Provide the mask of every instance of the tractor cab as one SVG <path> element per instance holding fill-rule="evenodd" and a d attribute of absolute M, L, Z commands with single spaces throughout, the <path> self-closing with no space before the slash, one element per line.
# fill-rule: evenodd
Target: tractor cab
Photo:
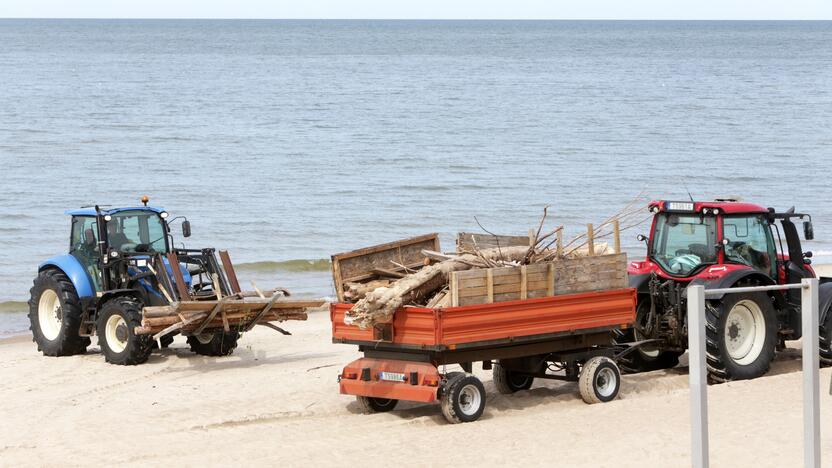
<path fill-rule="evenodd" d="M 688 202 L 658 201 L 650 203 L 649 208 L 654 215 L 650 237 L 638 236 L 647 243 L 647 258 L 641 262 L 633 262 L 629 268 L 631 275 L 654 273 L 661 277 L 682 281 L 698 279 L 713 280 L 739 270 L 753 270 L 769 278 L 772 283 L 792 283 L 815 275 L 809 266 L 811 254 L 803 252 L 793 218 L 809 218 L 804 224 L 804 237 L 813 239 L 811 216 L 792 211 L 777 213 L 774 209 L 731 200 L 720 200 L 713 202 Z M 784 239 L 787 247 L 783 247 Z"/>
<path fill-rule="evenodd" d="M 86 273 L 91 286 L 95 293 L 100 294 L 107 291 L 124 287 L 118 276 L 121 272 L 114 267 L 116 263 L 125 262 L 135 270 L 147 270 L 148 261 L 160 255 L 166 259 L 167 254 L 173 251 L 168 215 L 162 208 L 147 206 L 147 198 L 142 198 L 144 206 L 104 209 L 98 206 L 65 212 L 72 217 L 69 254 L 76 259 Z M 190 237 L 190 223 L 185 219 L 182 224 L 183 237 Z"/>

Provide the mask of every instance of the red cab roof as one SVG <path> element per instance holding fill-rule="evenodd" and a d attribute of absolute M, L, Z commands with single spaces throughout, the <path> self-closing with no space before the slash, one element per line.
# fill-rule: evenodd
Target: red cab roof
<path fill-rule="evenodd" d="M 750 214 L 767 213 L 768 209 L 762 206 L 750 203 L 734 201 L 697 201 L 693 202 L 687 201 L 656 200 L 658 201 L 653 201 L 649 204 L 650 210 L 657 206 L 660 211 L 677 211 L 682 212 L 687 211 L 700 212 L 704 209 L 719 209 L 720 212 L 727 214 Z M 689 209 L 692 202 L 693 210 Z"/>

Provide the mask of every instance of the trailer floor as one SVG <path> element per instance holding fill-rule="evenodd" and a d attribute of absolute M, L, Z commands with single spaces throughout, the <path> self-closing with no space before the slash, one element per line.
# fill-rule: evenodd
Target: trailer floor
<path fill-rule="evenodd" d="M 435 405 L 403 404 L 393 413 L 362 416 L 352 398 L 339 395 L 335 378 L 342 366 L 358 356 L 355 346 L 330 344 L 328 312 L 311 312 L 309 321 L 284 324 L 295 335 L 287 338 L 263 327 L 243 338 L 233 357 L 208 358 L 192 355 L 181 337 L 170 349 L 152 356 L 148 364 L 132 368 L 106 365 L 95 344 L 84 357 L 43 358 L 28 338 L 0 341 L 0 465 L 144 465 L 155 463 L 177 466 L 240 464 L 295 466 L 370 466 L 395 464 L 403 466 L 530 465 L 588 466 L 690 466 L 687 368 L 624 377 L 620 399 L 604 405 L 587 406 L 580 400 L 574 383 L 547 381 L 510 397 L 496 394 L 489 373 L 474 369 L 486 384 L 489 402 L 482 420 L 464 425 L 448 425 Z M 788 467 L 802 464 L 802 383 L 798 350 L 781 353 L 770 375 L 754 381 L 737 382 L 709 387 L 712 466 Z M 829 395 L 830 369 L 822 370 L 821 415 L 824 464 L 832 464 L 832 399 Z"/>

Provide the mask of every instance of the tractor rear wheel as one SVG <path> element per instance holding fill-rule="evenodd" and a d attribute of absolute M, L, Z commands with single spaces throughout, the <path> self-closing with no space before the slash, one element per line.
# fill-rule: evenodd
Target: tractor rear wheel
<path fill-rule="evenodd" d="M 237 345 L 238 340 L 241 336 L 239 332 L 234 331 L 230 332 L 204 333 L 188 337 L 187 341 L 190 346 L 191 351 L 197 354 L 207 356 L 226 356 L 232 354 Z"/>
<path fill-rule="evenodd" d="M 824 322 L 821 324 L 819 336 L 820 365 L 823 367 L 827 367 L 832 366 L 832 310 L 827 310 Z"/>
<path fill-rule="evenodd" d="M 90 343 L 90 337 L 80 336 L 80 331 L 82 319 L 82 310 L 80 300 L 71 281 L 61 270 L 50 269 L 39 272 L 30 291 L 29 310 L 30 329 L 33 335 L 33 341 L 37 344 L 38 350 L 47 356 L 66 356 L 84 353 Z"/>
<path fill-rule="evenodd" d="M 148 360 L 152 350 L 152 337 L 148 335 L 139 335 L 135 334 L 135 328 L 141 326 L 141 303 L 131 296 L 120 296 L 105 302 L 98 315 L 97 324 L 97 332 L 99 343 L 106 362 L 118 365 L 135 365 L 144 363 Z"/>
<path fill-rule="evenodd" d="M 722 301 L 709 302 L 706 306 L 706 361 L 711 380 L 718 382 L 756 378 L 763 375 L 767 372 L 774 357 L 777 343 L 777 321 L 776 312 L 771 299 L 765 292 L 727 294 Z"/>

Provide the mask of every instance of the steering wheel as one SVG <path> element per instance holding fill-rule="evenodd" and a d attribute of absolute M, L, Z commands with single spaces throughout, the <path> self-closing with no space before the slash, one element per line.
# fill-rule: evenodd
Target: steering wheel
<path fill-rule="evenodd" d="M 133 251 L 133 252 L 137 251 L 137 248 L 138 244 L 134 243 L 123 243 L 119 248 L 119 250 L 128 252 Z"/>

